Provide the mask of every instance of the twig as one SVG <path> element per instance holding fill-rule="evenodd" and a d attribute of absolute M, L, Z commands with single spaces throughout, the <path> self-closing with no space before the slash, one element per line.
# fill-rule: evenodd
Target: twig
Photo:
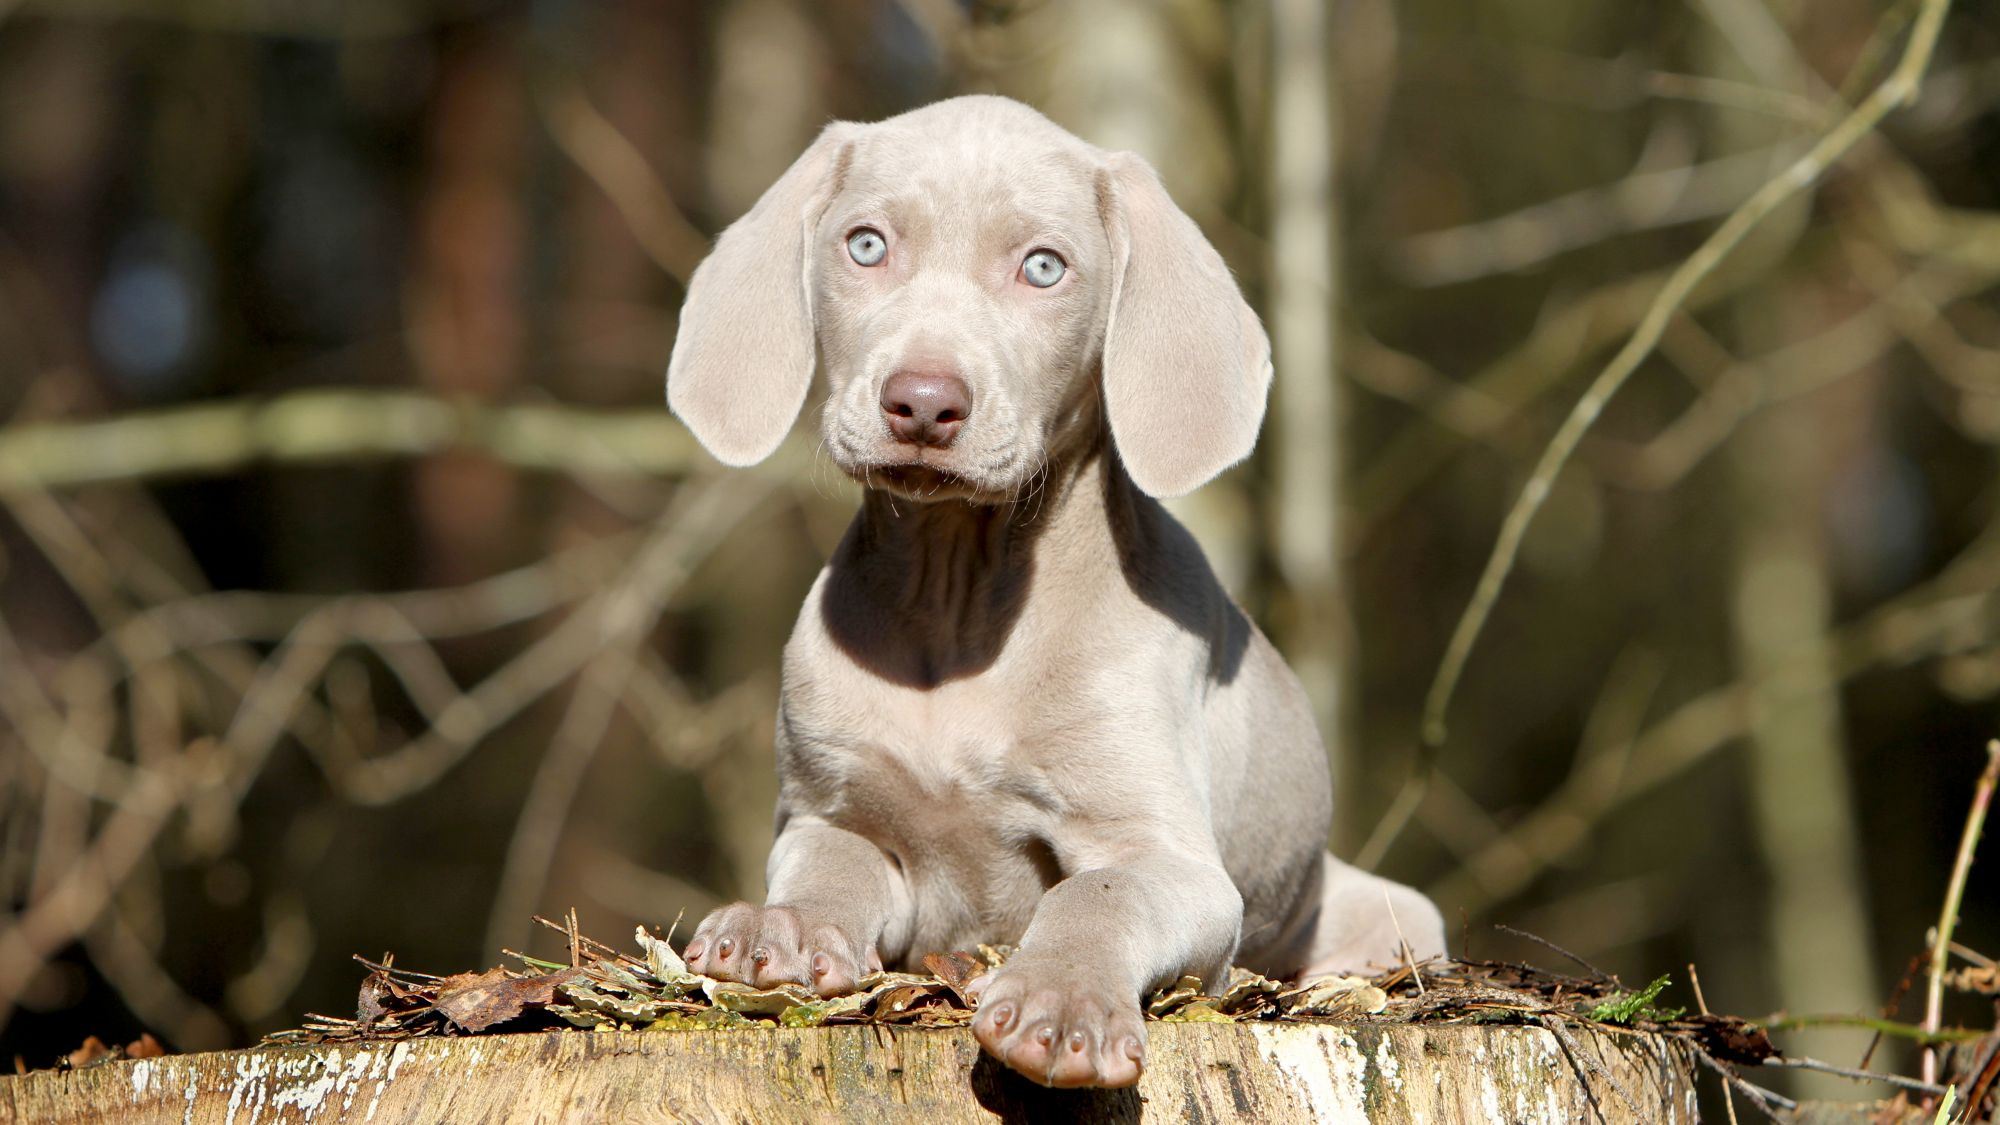
<path fill-rule="evenodd" d="M 1463 669 L 1508 576 L 1530 525 L 1546 501 L 1554 479 L 1612 396 L 1654 350 L 1663 332 L 1684 301 L 1756 227 L 1784 203 L 1813 184 L 1893 111 L 1914 100 L 1950 7 L 1950 0 L 1926 0 L 1898 67 L 1854 110 L 1822 135 L 1807 152 L 1735 210 L 1669 278 L 1626 345 L 1599 374 L 1546 447 L 1506 520 L 1471 598 L 1448 645 L 1424 705 L 1421 745 L 1434 751 L 1447 737 L 1445 715 Z"/>
<path fill-rule="evenodd" d="M 1398 937 L 1399 950 L 1420 997 L 1426 995 L 1427 991 L 1411 947 L 1403 933 L 1392 902 L 1385 887 L 1384 892 L 1385 904 Z"/>
<path fill-rule="evenodd" d="M 1687 965 L 1690 982 L 1701 1014 L 1707 1016 L 1711 1014 L 1704 995 L 1695 964 L 1691 962 Z M 1731 1125 L 1739 1125 L 1739 1120 L 1734 1100 L 1734 1093 L 1730 1084 L 1726 1082 L 1722 1086 L 1725 1102 L 1726 1114 Z"/>
<path fill-rule="evenodd" d="M 1943 980 L 1948 961 L 1952 932 L 1957 922 L 1964 889 L 1978 841 L 1996 786 L 2000 784 L 2000 739 L 1988 742 L 1988 760 L 1975 785 L 1975 789 L 1932 944 L 1923 1028 L 1933 1034 L 1940 1030 L 1942 1016 Z M 1924 1051 L 1922 1069 L 1924 1081 L 1929 1084 L 1938 1078 L 1935 1046 L 1927 1046 Z"/>
<path fill-rule="evenodd" d="M 1763 1061 L 1763 1066 L 1801 1069 L 1830 1074 L 1854 1080 L 1879 1082 L 1930 1095 L 1941 1095 L 1948 1088 L 1928 1080 L 1918 1080 L 1899 1075 L 1845 1067 L 1802 1056 L 1774 1056 Z"/>
<path fill-rule="evenodd" d="M 1877 1017 L 1861 1016 L 1848 1013 L 1826 1013 L 1798 1016 L 1776 1016 L 1757 1022 L 1768 1030 L 1779 1031 L 1818 1027 L 1850 1027 L 1868 1030 L 1921 1044 L 1957 1043 L 1974 1041 L 1984 1037 L 1986 1033 L 1970 1029 L 1946 1029 L 1928 1030 L 1920 1026 Z"/>
<path fill-rule="evenodd" d="M 1589 971 L 1601 982 L 1608 982 L 1622 989 L 1624 984 L 1613 974 L 1607 973 L 1580 956 L 1538 935 L 1501 923 L 1494 923 L 1493 928 L 1514 936 L 1539 944 Z"/>
<path fill-rule="evenodd" d="M 1768 1116 L 1777 1119 L 1776 1110 L 1789 1114 L 1798 1108 L 1798 1103 L 1775 1092 L 1753 1084 L 1744 1079 L 1731 1068 L 1710 1056 L 1707 1051 L 1698 1048 L 1692 1053 L 1698 1061 L 1718 1073 L 1729 1086 L 1746 1095 Z"/>

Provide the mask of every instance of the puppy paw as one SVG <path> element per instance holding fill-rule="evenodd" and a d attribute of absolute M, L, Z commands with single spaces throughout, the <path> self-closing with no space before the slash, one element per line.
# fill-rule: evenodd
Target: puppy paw
<path fill-rule="evenodd" d="M 1124 1088 L 1136 1084 L 1143 1069 L 1145 1030 L 1136 992 L 1128 993 L 1074 969 L 1042 968 L 1018 956 L 977 986 L 979 1008 L 972 1025 L 976 1038 L 989 1053 L 1016 1071 L 1046 1086 Z"/>
<path fill-rule="evenodd" d="M 814 919 L 807 913 L 791 907 L 759 907 L 741 901 L 712 911 L 697 928 L 683 954 L 691 972 L 766 989 L 783 984 L 800 985 L 823 997 L 853 992 L 862 976 L 883 967 L 877 950 L 848 936 L 840 927 Z"/>

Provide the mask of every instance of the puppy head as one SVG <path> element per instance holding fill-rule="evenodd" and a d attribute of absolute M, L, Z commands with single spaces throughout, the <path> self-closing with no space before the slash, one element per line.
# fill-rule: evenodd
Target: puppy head
<path fill-rule="evenodd" d="M 1155 496 L 1185 493 L 1248 454 L 1262 417 L 1270 375 L 1269 342 L 1216 253 L 1138 156 L 1096 150 L 1019 103 L 992 97 L 955 98 L 873 125 L 831 125 L 745 217 L 727 229 L 691 283 L 668 373 L 668 402 L 708 449 L 727 464 L 752 464 L 774 451 L 800 410 L 817 360 L 830 389 L 821 424 L 827 449 L 840 468 L 866 483 L 921 499 L 996 500 L 1019 492 L 1058 448 L 1104 416 L 1134 482 Z"/>

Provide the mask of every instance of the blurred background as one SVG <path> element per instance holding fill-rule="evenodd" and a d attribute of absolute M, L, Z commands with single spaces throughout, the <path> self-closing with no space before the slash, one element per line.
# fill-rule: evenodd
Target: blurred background
<path fill-rule="evenodd" d="M 354 1003 L 357 952 L 450 972 L 544 945 L 529 916 L 577 907 L 586 932 L 609 940 L 760 891 L 775 789 L 770 744 L 778 655 L 797 606 L 856 503 L 805 432 L 759 470 L 722 473 L 662 409 L 662 378 L 685 280 L 715 232 L 748 207 L 829 118 L 873 119 L 959 92 L 1020 96 L 1091 141 L 1146 154 L 1235 269 L 1276 342 L 1276 396 L 1257 457 L 1176 507 L 1314 692 L 1341 779 L 1338 849 L 1434 893 L 1470 953 L 1568 965 L 1489 924 L 1509 923 L 1638 982 L 1698 964 L 1708 1005 L 1740 1013 L 1878 1013 L 1926 947 L 2000 690 L 2000 8 L 1964 2 L 1951 14 L 1920 97 L 1708 274 L 1554 484 L 1452 703 L 1437 776 L 1399 834 L 1376 830 L 1415 766 L 1423 697 L 1506 511 L 1559 422 L 1700 240 L 1890 73 L 1919 5 L 1885 0 L 1343 0 L 658 0 L 0 0 L 0 987 L 0 1056 L 43 1066 L 91 1032 L 120 1042 L 147 1028 L 181 1050 L 226 1046 Z M 2000 955 L 2000 852 L 1990 851 L 1969 885 L 1960 941 Z M 1851 1065 L 1866 1041 L 1849 1035 L 1807 1049 Z M 1984 1000 L 1961 997 L 1949 1017 L 1988 1021 Z"/>

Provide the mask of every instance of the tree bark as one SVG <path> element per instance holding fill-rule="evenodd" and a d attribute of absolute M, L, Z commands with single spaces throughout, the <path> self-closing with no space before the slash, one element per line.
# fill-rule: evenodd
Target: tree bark
<path fill-rule="evenodd" d="M 1149 1028 L 1148 1069 L 1138 1089 L 1115 1091 L 1046 1091 L 985 1057 L 967 1030 L 852 1026 L 799 1029 L 534 1033 L 377 1044 L 270 1048 L 109 1063 L 81 1070 L 0 1078 L 0 1125 L 66 1125 L 105 1122 L 265 1125 L 299 1122 L 797 1122 L 844 1121 L 948 1123 L 989 1121 L 1348 1122 L 1486 1121 L 1671 1125 L 1695 1120 L 1693 1079 L 1683 1049 L 1655 1037 L 1513 1026 L 1159 1023 Z"/>

